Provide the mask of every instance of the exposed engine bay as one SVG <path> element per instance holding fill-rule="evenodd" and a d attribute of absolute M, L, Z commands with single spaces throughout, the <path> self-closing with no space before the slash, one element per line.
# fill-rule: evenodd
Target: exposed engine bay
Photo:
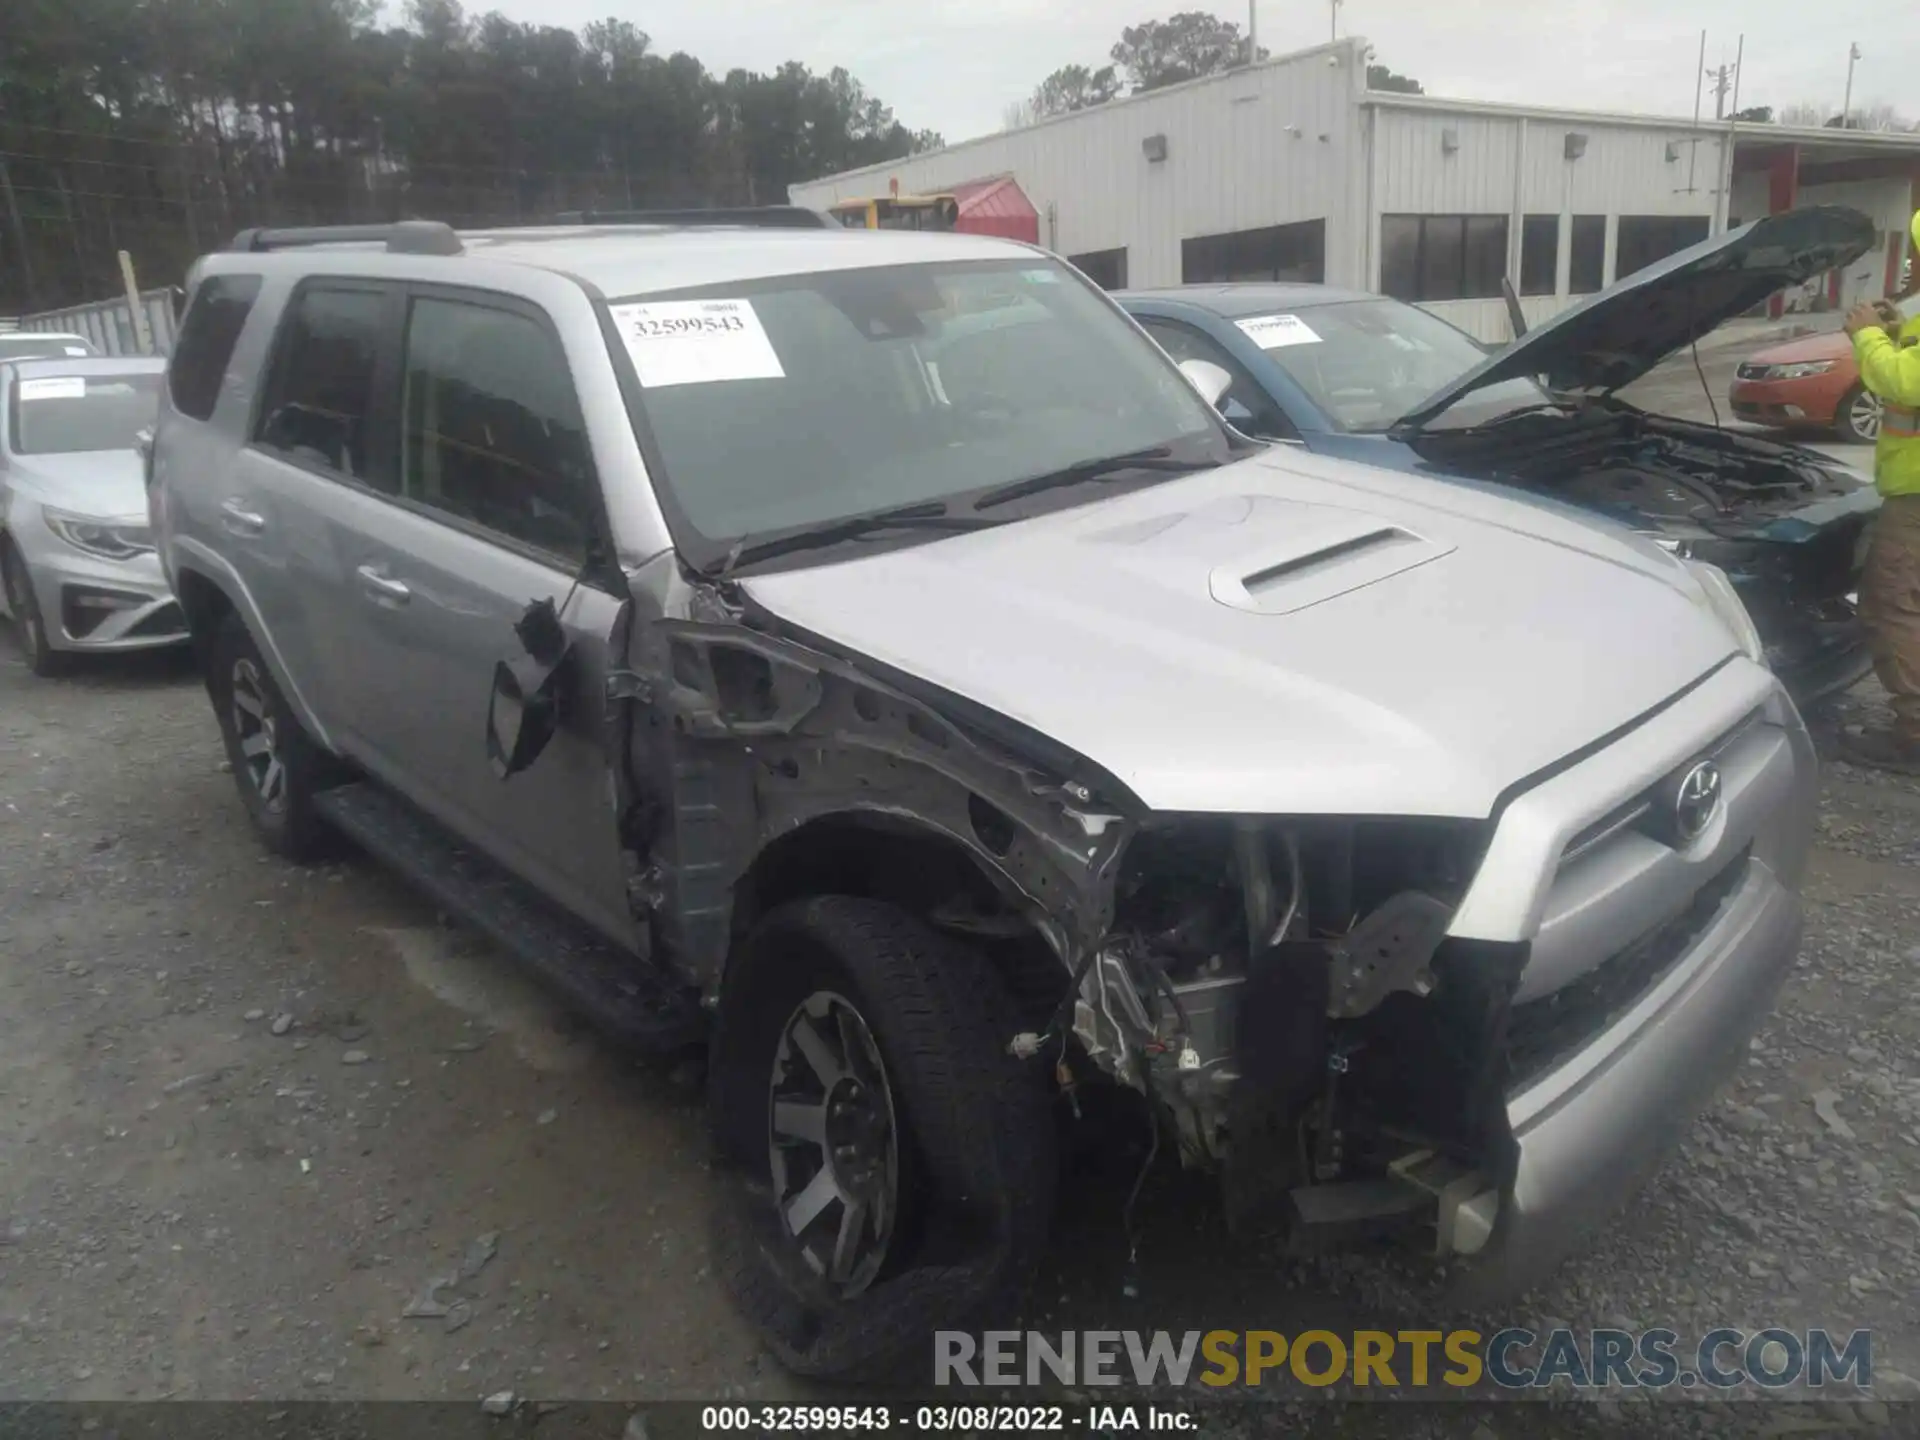
<path fill-rule="evenodd" d="M 1454 910 L 1480 859 L 1481 826 L 1449 821 L 1307 819 L 1289 824 L 1197 818 L 1142 828 L 1129 845 L 1115 891 L 1113 925 L 1074 1001 L 1074 1031 L 1086 1054 L 1127 1084 L 1148 1090 L 1174 1119 L 1182 1162 L 1219 1173 L 1231 1224 L 1280 1220 L 1300 1247 L 1412 1219 L 1451 1185 L 1477 1191 L 1500 1168 L 1505 1084 L 1502 1029 L 1525 947 L 1465 946 L 1445 939 Z M 1445 1248 L 1472 1249 L 1467 1237 L 1451 1236 Z"/>
<path fill-rule="evenodd" d="M 1862 480 L 1819 462 L 1817 454 L 1693 422 L 1653 415 L 1620 402 L 1599 402 L 1572 413 L 1520 414 L 1505 422 L 1463 430 L 1423 430 L 1408 439 L 1421 454 L 1444 467 L 1543 490 L 1630 524 L 1655 524 L 1681 534 L 1740 541 L 1768 539 L 1767 527 L 1821 502 L 1849 496 L 1865 488 Z"/>
<path fill-rule="evenodd" d="M 1809 692 L 1793 672 L 1825 665 L 1827 671 L 1811 688 L 1816 693 L 1848 683 L 1866 668 L 1864 641 L 1851 595 L 1857 590 L 1866 525 L 1873 506 L 1871 485 L 1824 462 L 1815 452 L 1669 417 L 1652 415 L 1623 402 L 1603 399 L 1570 413 L 1532 413 L 1465 430 L 1423 430 L 1406 436 L 1407 443 L 1443 469 L 1513 484 L 1581 506 L 1637 529 L 1652 531 L 1677 554 L 1716 565 L 1733 579 L 1768 648 L 1768 661 L 1805 700 Z"/>

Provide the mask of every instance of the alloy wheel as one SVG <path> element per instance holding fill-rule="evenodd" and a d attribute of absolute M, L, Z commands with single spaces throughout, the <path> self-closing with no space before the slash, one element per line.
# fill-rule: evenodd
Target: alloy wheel
<path fill-rule="evenodd" d="M 231 709 L 236 738 L 248 778 L 268 811 L 278 813 L 285 809 L 287 800 L 287 775 L 278 746 L 276 727 L 260 672 L 252 660 L 244 657 L 234 663 L 231 680 Z"/>
<path fill-rule="evenodd" d="M 805 998 L 784 1025 L 775 1054 L 769 1093 L 769 1149 L 776 1202 L 783 1224 L 810 1268 L 849 1298 L 870 1285 L 884 1264 L 898 1219 L 899 1143 L 895 1109 L 886 1070 L 870 1029 L 856 1007 L 842 995 L 821 989 Z"/>
<path fill-rule="evenodd" d="M 1853 399 L 1848 412 L 1849 423 L 1857 434 L 1867 441 L 1877 441 L 1881 425 L 1883 408 L 1882 400 L 1863 388 Z"/>

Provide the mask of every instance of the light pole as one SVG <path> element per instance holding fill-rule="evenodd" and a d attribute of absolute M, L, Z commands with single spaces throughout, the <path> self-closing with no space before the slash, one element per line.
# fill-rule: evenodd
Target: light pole
<path fill-rule="evenodd" d="M 1338 12 L 1344 0 L 1329 0 L 1330 14 L 1330 41 L 1337 41 L 1338 35 Z"/>
<path fill-rule="evenodd" d="M 1861 58 L 1861 52 L 1857 42 L 1850 43 L 1848 71 L 1840 123 L 1840 129 L 1849 128 L 1850 103 L 1855 63 Z"/>

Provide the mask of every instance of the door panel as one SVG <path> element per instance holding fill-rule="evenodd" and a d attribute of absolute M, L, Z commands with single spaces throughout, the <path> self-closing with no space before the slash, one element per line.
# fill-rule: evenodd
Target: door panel
<path fill-rule="evenodd" d="M 609 661 L 608 639 L 620 602 L 605 591 L 580 585 L 561 618 L 574 648 L 565 669 L 559 730 L 532 767 L 503 781 L 494 774 L 485 745 L 495 663 L 523 654 L 513 628 L 530 602 L 546 597 L 558 608 L 573 587 L 572 575 L 413 510 L 370 496 L 354 496 L 349 506 L 362 512 L 341 530 L 339 562 L 350 579 L 343 603 L 357 614 L 360 640 L 350 661 L 360 681 L 351 706 L 360 718 L 365 764 L 485 852 L 614 938 L 630 944 L 633 936 L 604 739 L 604 690 Z"/>
<path fill-rule="evenodd" d="M 353 612 L 353 653 L 339 659 L 365 764 L 475 844 L 616 939 L 631 943 L 633 932 L 603 732 L 609 633 L 618 611 L 618 577 L 590 558 L 606 524 L 583 422 L 562 348 L 541 311 L 508 297 L 411 286 L 402 301 L 402 336 L 379 432 L 390 437 L 392 499 L 371 490 L 340 489 L 333 549 L 342 607 Z M 558 734 L 530 768 L 503 781 L 493 772 L 485 741 L 495 665 L 525 654 L 514 628 L 532 602 L 553 602 L 574 647 L 561 675 L 563 694 Z"/>
<path fill-rule="evenodd" d="M 358 616 L 345 602 L 348 592 L 339 541 L 340 506 L 363 487 L 388 484 L 392 468 L 380 443 L 375 401 L 398 319 L 396 288 L 316 280 L 291 296 L 276 339 L 256 429 L 231 470 L 232 483 L 208 495 L 205 521 L 240 575 L 288 679 L 331 740 L 351 754 L 360 748 L 359 678 L 354 670 Z"/>
<path fill-rule="evenodd" d="M 242 451 L 230 472 L 234 483 L 214 507 L 213 521 L 222 547 L 250 595 L 271 649 L 311 713 L 334 743 L 351 752 L 358 747 L 351 661 L 357 617 L 340 603 L 345 590 L 332 515 L 340 488 L 335 481 L 251 447 Z"/>

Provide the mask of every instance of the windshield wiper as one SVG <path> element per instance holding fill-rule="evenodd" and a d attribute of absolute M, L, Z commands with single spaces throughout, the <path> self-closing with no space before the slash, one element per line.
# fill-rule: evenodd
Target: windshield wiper
<path fill-rule="evenodd" d="M 1022 479 L 987 491 L 974 500 L 974 510 L 982 510 L 1047 490 L 1089 481 L 1107 480 L 1130 471 L 1151 471 L 1173 473 L 1190 473 L 1217 467 L 1220 462 L 1213 460 L 1177 460 L 1168 446 L 1160 446 L 1117 455 L 1087 460 L 1054 471 Z"/>
<path fill-rule="evenodd" d="M 1496 428 L 1521 417 L 1551 411 L 1565 414 L 1576 408 L 1562 401 L 1550 400 L 1522 405 L 1500 413 L 1476 424 L 1457 427 L 1458 433 L 1478 432 Z M 1429 430 L 1430 420 L 1412 424 L 1403 419 L 1386 428 L 1386 433 L 1395 437 Z"/>
<path fill-rule="evenodd" d="M 743 538 L 735 543 L 719 564 L 704 572 L 714 581 L 724 581 L 741 564 L 837 544 L 893 529 L 932 529 L 964 531 L 986 528 L 1003 522 L 949 512 L 945 502 L 927 501 L 859 515 L 752 543 Z"/>

